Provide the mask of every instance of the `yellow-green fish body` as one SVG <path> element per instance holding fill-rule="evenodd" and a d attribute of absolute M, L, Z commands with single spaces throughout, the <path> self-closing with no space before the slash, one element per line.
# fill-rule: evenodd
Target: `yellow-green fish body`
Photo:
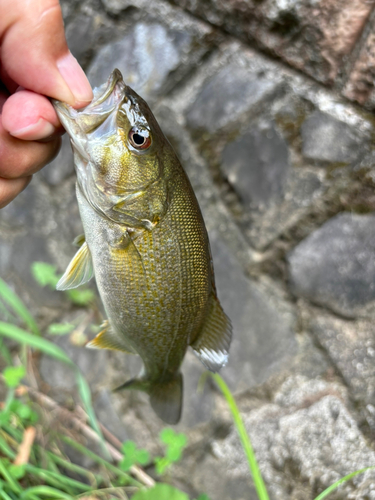
<path fill-rule="evenodd" d="M 197 201 L 187 177 L 169 143 L 165 138 L 147 105 L 137 94 L 124 84 L 120 71 L 114 70 L 107 85 L 94 90 L 94 101 L 83 110 L 77 111 L 60 102 L 53 102 L 60 118 L 71 138 L 77 172 L 77 197 L 85 235 L 85 240 L 58 285 L 59 289 L 73 288 L 89 280 L 94 272 L 99 292 L 109 319 L 103 330 L 88 346 L 115 349 L 140 354 L 145 367 L 138 378 L 125 383 L 122 387 L 144 390 L 150 395 L 150 402 L 157 414 L 167 423 L 177 423 L 180 417 L 182 402 L 182 379 L 180 367 L 188 346 L 192 347 L 205 366 L 215 372 L 226 363 L 231 337 L 231 326 L 217 299 L 207 233 Z"/>

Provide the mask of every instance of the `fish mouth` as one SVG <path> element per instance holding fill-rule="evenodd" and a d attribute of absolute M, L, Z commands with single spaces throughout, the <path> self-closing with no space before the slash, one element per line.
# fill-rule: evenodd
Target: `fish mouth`
<path fill-rule="evenodd" d="M 93 89 L 94 96 L 92 102 L 85 107 L 77 110 L 65 103 L 55 100 L 51 101 L 61 122 L 70 137 L 70 141 L 72 146 L 77 177 L 77 181 L 81 191 L 89 202 L 92 197 L 90 193 L 93 189 L 95 173 L 95 162 L 91 161 L 91 150 L 107 137 L 117 133 L 117 115 L 119 109 L 126 98 L 126 88 L 121 72 L 116 68 L 111 74 L 107 82 L 99 87 Z"/>
<path fill-rule="evenodd" d="M 94 89 L 94 97 L 92 101 L 85 109 L 93 105 L 96 106 L 102 103 L 107 100 L 114 91 L 118 82 L 122 88 L 123 86 L 123 91 L 125 86 L 121 72 L 116 67 L 111 74 L 107 82 L 107 86 L 101 94 L 99 93 L 103 88 L 105 84 L 101 86 Z M 96 98 L 95 92 L 99 96 Z"/>
<path fill-rule="evenodd" d="M 85 107 L 77 110 L 65 103 L 56 100 L 52 100 L 53 105 L 63 126 L 66 130 L 74 143 L 78 142 L 82 142 L 83 137 L 93 133 L 105 122 L 110 115 L 116 111 L 124 99 L 126 86 L 121 73 L 118 69 L 114 69 L 106 83 L 93 89 L 94 96 L 92 102 Z M 103 131 L 104 134 L 110 131 Z"/>

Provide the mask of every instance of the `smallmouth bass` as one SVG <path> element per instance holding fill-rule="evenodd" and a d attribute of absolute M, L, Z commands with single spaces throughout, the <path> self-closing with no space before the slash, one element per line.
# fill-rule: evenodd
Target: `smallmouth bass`
<path fill-rule="evenodd" d="M 148 393 L 151 406 L 159 417 L 167 423 L 174 424 L 181 418 L 183 377 L 179 369 L 189 345 L 206 368 L 215 372 L 227 363 L 232 331 L 231 322 L 222 309 L 217 297 L 207 231 L 195 196 L 189 181 L 178 159 L 145 101 L 124 83 L 121 73 L 116 68 L 107 83 L 95 89 L 93 101 L 83 109 L 76 110 L 58 100 L 53 103 L 60 120 L 70 137 L 77 176 L 76 193 L 84 231 L 82 238 L 78 238 L 81 245 L 58 284 L 56 289 L 63 290 L 77 287 L 94 277 L 108 318 L 103 325 L 103 330 L 89 343 L 87 347 L 113 349 L 136 354 L 142 358 L 144 367 L 138 377 L 127 382 L 119 388 L 139 389 Z"/>

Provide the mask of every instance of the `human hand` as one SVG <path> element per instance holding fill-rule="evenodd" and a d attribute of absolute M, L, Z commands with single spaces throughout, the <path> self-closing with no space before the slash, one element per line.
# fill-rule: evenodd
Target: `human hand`
<path fill-rule="evenodd" d="M 26 187 L 34 173 L 52 160 L 58 152 L 63 131 L 52 105 L 46 96 L 66 102 L 76 108 L 82 107 L 92 100 L 92 93 L 90 85 L 83 71 L 68 49 L 65 38 L 61 9 L 58 0 L 0 0 L 0 208 L 4 207 Z"/>

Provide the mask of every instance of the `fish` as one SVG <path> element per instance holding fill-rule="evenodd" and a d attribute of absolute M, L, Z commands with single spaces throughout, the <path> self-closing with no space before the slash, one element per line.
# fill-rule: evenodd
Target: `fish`
<path fill-rule="evenodd" d="M 106 83 L 94 89 L 93 101 L 84 108 L 77 110 L 60 101 L 52 101 L 59 118 L 70 138 L 77 178 L 76 193 L 84 234 L 76 239 L 79 248 L 57 285 L 58 291 L 75 288 L 87 282 L 94 276 L 107 318 L 97 336 L 86 345 L 91 348 L 110 349 L 139 355 L 143 362 L 143 368 L 138 376 L 124 383 L 117 389 L 133 389 L 147 392 L 152 409 L 167 424 L 179 423 L 182 410 L 183 380 L 180 368 L 189 345 L 208 371 L 216 372 L 227 363 L 232 334 L 231 321 L 224 312 L 217 297 L 211 253 L 207 232 L 195 194 L 184 170 L 146 102 L 124 82 L 121 72 L 115 68 Z"/>

